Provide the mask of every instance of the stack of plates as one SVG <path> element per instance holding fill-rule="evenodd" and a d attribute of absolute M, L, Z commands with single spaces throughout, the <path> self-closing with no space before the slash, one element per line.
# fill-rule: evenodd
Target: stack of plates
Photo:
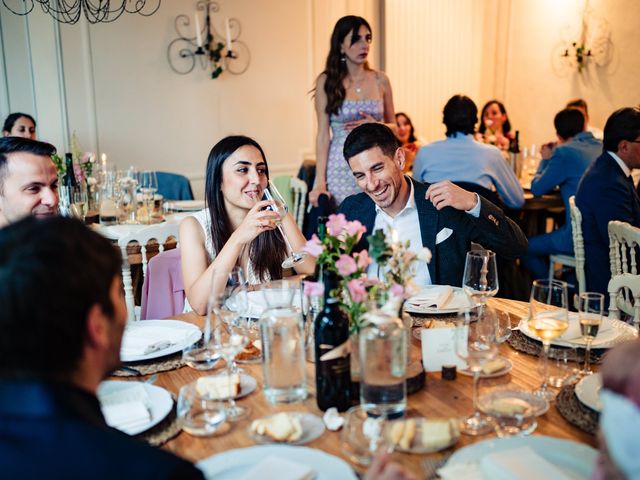
<path fill-rule="evenodd" d="M 192 345 L 199 340 L 202 334 L 198 327 L 190 323 L 174 320 L 144 320 L 128 324 L 123 335 L 121 358 L 121 362 L 131 362 L 144 361 L 169 355 L 181 351 L 188 346 Z M 162 338 L 157 337 L 157 332 L 165 329 L 169 332 L 174 330 L 179 341 L 173 341 L 167 336 L 166 347 L 155 349 L 150 349 L 149 353 L 135 354 L 127 353 L 125 347 L 129 342 L 126 338 L 144 339 L 147 331 L 148 333 L 148 338 L 153 339 L 153 343 L 160 345 Z"/>
<path fill-rule="evenodd" d="M 579 401 L 596 412 L 601 412 L 602 406 L 600 396 L 600 392 L 602 388 L 602 378 L 600 373 L 594 373 L 594 374 L 586 376 L 577 383 L 575 387 L 575 393 Z"/>
<path fill-rule="evenodd" d="M 205 202 L 202 200 L 184 200 L 180 201 L 170 201 L 166 202 L 167 210 L 177 212 L 193 212 L 201 210 L 205 208 Z"/>

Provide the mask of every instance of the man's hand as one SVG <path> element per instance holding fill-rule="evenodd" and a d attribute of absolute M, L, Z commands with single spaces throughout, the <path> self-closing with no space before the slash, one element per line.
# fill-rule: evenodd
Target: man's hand
<path fill-rule="evenodd" d="M 397 463 L 390 461 L 388 454 L 381 450 L 378 452 L 371 465 L 364 476 L 364 480 L 416 480 L 416 476 L 405 467 Z"/>
<path fill-rule="evenodd" d="M 426 193 L 425 198 L 433 203 L 437 210 L 441 210 L 445 207 L 449 206 L 459 210 L 467 211 L 473 209 L 477 203 L 477 198 L 475 193 L 467 191 L 461 188 L 449 181 L 446 180 L 430 185 Z"/>

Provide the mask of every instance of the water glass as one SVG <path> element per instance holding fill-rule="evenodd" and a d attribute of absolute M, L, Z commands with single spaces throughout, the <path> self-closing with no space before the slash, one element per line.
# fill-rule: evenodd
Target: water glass
<path fill-rule="evenodd" d="M 495 296 L 498 291 L 499 287 L 495 253 L 489 250 L 475 250 L 467 252 L 465 263 L 462 286 L 466 294 L 473 300 L 474 304 L 482 306 L 486 303 L 487 297 Z"/>
<path fill-rule="evenodd" d="M 217 400 L 209 399 L 199 393 L 196 387 L 197 381 L 180 387 L 177 405 L 177 415 L 184 431 L 195 436 L 209 436 L 217 433 L 221 433 L 224 428 L 226 417 L 225 409 L 223 403 Z"/>
<path fill-rule="evenodd" d="M 351 461 L 364 466 L 370 465 L 377 451 L 386 444 L 385 435 L 385 425 L 387 420 L 385 416 L 375 415 L 362 405 L 351 407 L 345 414 L 345 422 L 343 426 L 341 436 L 343 449 Z"/>
<path fill-rule="evenodd" d="M 268 401 L 272 404 L 298 402 L 307 398 L 307 390 L 304 326 L 301 311 L 293 306 L 293 297 L 299 295 L 300 281 L 280 280 L 261 285 L 260 289 L 268 308 L 262 314 L 259 321 L 261 337 L 264 393 Z"/>

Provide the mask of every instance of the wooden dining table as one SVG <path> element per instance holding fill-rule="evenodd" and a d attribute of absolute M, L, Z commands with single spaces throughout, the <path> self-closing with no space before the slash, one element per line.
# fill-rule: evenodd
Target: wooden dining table
<path fill-rule="evenodd" d="M 242 364 L 242 369 L 257 380 L 259 388 L 244 398 L 237 400 L 240 405 L 251 407 L 250 417 L 232 425 L 226 433 L 207 437 L 196 437 L 183 432 L 165 444 L 163 448 L 187 459 L 196 462 L 219 452 L 256 445 L 247 432 L 252 420 L 280 411 L 294 411 L 307 412 L 322 416 L 323 412 L 316 406 L 314 364 L 307 363 L 309 396 L 303 403 L 273 406 L 267 402 L 262 391 L 262 368 L 260 364 Z M 439 372 L 427 374 L 426 387 L 408 397 L 408 414 L 412 416 L 439 417 L 462 417 L 472 413 L 472 378 L 458 373 L 456 380 L 442 380 Z M 509 373 L 494 379 L 481 379 L 480 384 L 480 395 L 494 387 L 508 385 L 527 390 L 534 390 L 542 383 L 538 368 L 539 358 L 515 351 L 505 342 L 499 352 L 513 363 L 513 368 Z M 567 423 L 552 403 L 549 410 L 537 419 L 538 425 L 534 435 L 544 435 L 579 442 L 596 447 L 596 438 Z M 429 454 L 410 454 L 394 452 L 392 458 L 410 469 L 420 478 L 424 478 L 425 472 L 423 464 L 426 458 L 436 460 L 445 454 L 486 439 L 496 438 L 494 433 L 477 437 L 462 435 L 455 446 L 444 452 Z M 199 377 L 218 373 L 221 369 L 205 372 L 185 367 L 159 374 L 156 384 L 176 394 L 183 385 L 194 381 Z M 340 433 L 326 430 L 323 435 L 305 446 L 323 451 L 349 461 Z M 487 303 L 495 308 L 508 313 L 514 326 L 528 311 L 528 305 L 522 302 L 493 298 Z M 194 313 L 179 315 L 174 318 L 202 325 L 203 319 Z M 412 337 L 411 357 L 413 361 L 420 361 L 420 342 Z M 362 472 L 365 468 L 350 462 L 357 471 Z"/>

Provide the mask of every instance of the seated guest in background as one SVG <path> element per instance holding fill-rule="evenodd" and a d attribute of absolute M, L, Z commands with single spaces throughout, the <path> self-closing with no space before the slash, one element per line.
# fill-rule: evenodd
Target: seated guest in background
<path fill-rule="evenodd" d="M 273 202 L 262 200 L 264 190 L 268 187 L 269 173 L 264 152 L 258 143 L 246 136 L 231 136 L 223 139 L 213 147 L 208 157 L 205 190 L 207 208 L 183 220 L 180 227 L 180 241 L 185 292 L 191 308 L 201 314 L 205 313 L 210 293 L 213 271 L 227 275 L 236 264 L 242 266 L 251 285 L 283 277 L 282 262 L 289 254 L 281 232 L 277 229 L 276 222 L 280 220 L 279 215 L 267 208 Z M 305 243 L 305 239 L 290 213 L 282 219 L 282 227 L 295 251 L 300 251 Z M 312 273 L 315 265 L 313 258 L 309 257 L 295 268 L 297 273 Z"/>
<path fill-rule="evenodd" d="M 58 214 L 58 179 L 56 169 L 51 157 L 55 152 L 55 148 L 50 144 L 18 137 L 2 137 L 0 141 L 0 228 L 29 215 L 40 218 L 52 216 Z"/>
<path fill-rule="evenodd" d="M 448 181 L 431 184 L 425 184 L 403 175 L 404 153 L 392 131 L 383 124 L 369 123 L 354 129 L 345 141 L 344 154 L 362 193 L 348 197 L 338 209 L 350 220 L 359 220 L 371 233 L 379 229 L 388 230 L 392 228 L 396 230 L 400 239 L 410 240 L 410 251 L 419 252 L 424 246 L 431 250 L 433 257 L 428 266 L 421 263 L 417 268 L 415 281 L 418 285 L 441 284 L 461 286 L 466 254 L 473 242 L 479 243 L 510 260 L 526 252 L 527 240 L 517 225 L 505 216 L 501 210 L 488 201 L 474 193 L 464 190 Z M 368 248 L 366 234 L 356 247 L 356 251 Z M 376 272 L 377 266 L 372 264 L 369 271 Z"/>
<path fill-rule="evenodd" d="M 17 112 L 9 115 L 5 120 L 3 127 L 3 136 L 10 136 L 27 138 L 32 140 L 36 140 L 36 123 L 33 117 L 24 113 Z"/>
<path fill-rule="evenodd" d="M 455 94 L 445 105 L 443 113 L 443 122 L 446 127 L 446 139 L 434 142 L 419 149 L 413 168 L 413 177 L 421 181 L 431 183 L 445 180 L 475 184 L 485 189 L 496 190 L 505 206 L 514 209 L 520 209 L 524 203 L 524 192 L 515 174 L 496 147 L 475 141 L 473 135 L 477 117 L 477 107 L 469 97 Z"/>
<path fill-rule="evenodd" d="M 603 140 L 603 131 L 599 128 L 589 124 L 589 120 L 588 107 L 586 101 L 580 98 L 571 101 L 567 103 L 566 108 L 576 108 L 582 112 L 585 117 L 585 130 L 593 134 L 594 137 L 599 140 Z"/>
<path fill-rule="evenodd" d="M 497 100 L 491 100 L 484 105 L 481 112 L 480 119 L 480 125 L 478 131 L 478 140 L 488 144 L 494 145 L 503 150 L 508 149 L 510 143 L 515 137 L 512 131 L 510 122 L 504 104 Z"/>
<path fill-rule="evenodd" d="M 87 228 L 78 220 L 56 217 L 41 221 L 28 218 L 0 230 L 0 331 L 0 468 L 3 478 L 20 479 L 46 478 L 63 479 L 91 478 L 95 479 L 132 478 L 141 479 L 202 478 L 201 473 L 189 463 L 167 452 L 149 446 L 106 425 L 96 394 L 98 384 L 118 366 L 121 340 L 126 321 L 126 311 L 120 274 L 121 262 L 120 254 L 107 239 Z"/>
<path fill-rule="evenodd" d="M 627 222 L 636 227 L 640 227 L 640 200 L 631 179 L 630 170 L 634 168 L 640 168 L 640 107 L 628 107 L 617 110 L 607 120 L 604 131 L 603 153 L 587 170 L 579 183 L 576 195 L 576 204 L 582 214 L 582 227 L 585 250 L 585 264 L 586 290 L 603 293 L 608 299 L 607 288 L 610 274 L 608 223 L 612 220 Z"/>
<path fill-rule="evenodd" d="M 416 153 L 420 146 L 417 138 L 415 135 L 414 127 L 410 118 L 404 113 L 400 112 L 395 115 L 397 127 L 396 135 L 401 144 L 401 146 L 405 152 L 405 160 L 404 173 L 408 173 L 412 171 L 414 159 L 415 159 Z"/>
<path fill-rule="evenodd" d="M 537 196 L 545 194 L 559 186 L 565 209 L 565 224 L 553 232 L 538 235 L 529 239 L 528 255 L 523 258 L 523 263 L 536 279 L 547 277 L 549 269 L 548 258 L 549 254 L 560 254 L 573 255 L 573 244 L 569 200 L 576 192 L 580 180 L 586 169 L 602 154 L 602 143 L 589 132 L 584 131 L 585 121 L 584 115 L 576 108 L 567 108 L 556 114 L 554 121 L 558 142 L 545 144 L 541 149 L 542 160 L 531 184 L 531 192 Z"/>

